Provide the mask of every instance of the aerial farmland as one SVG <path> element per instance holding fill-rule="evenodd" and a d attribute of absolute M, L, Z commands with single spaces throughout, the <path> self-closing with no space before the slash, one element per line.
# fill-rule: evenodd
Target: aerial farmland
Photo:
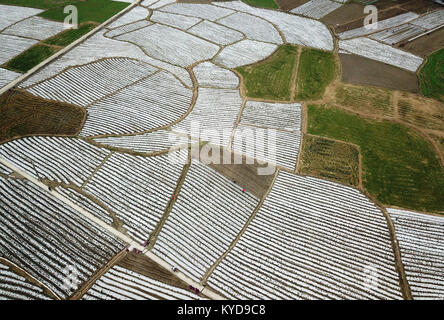
<path fill-rule="evenodd" d="M 262 0 L 0 0 L 0 300 L 444 300 L 444 6 L 433 1 Z"/>

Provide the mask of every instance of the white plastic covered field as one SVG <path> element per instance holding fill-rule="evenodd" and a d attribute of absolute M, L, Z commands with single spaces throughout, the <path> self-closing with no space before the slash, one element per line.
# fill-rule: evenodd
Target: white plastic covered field
<path fill-rule="evenodd" d="M 165 155 L 153 157 L 145 157 L 133 156 L 126 154 L 114 153 L 94 175 L 84 188 L 84 191 L 94 196 L 115 212 L 118 218 L 122 221 L 130 236 L 140 242 L 145 242 L 160 220 L 169 202 L 173 195 L 187 156 L 187 150 L 181 150 Z M 172 163 L 179 159 L 182 163 Z"/>
<path fill-rule="evenodd" d="M 88 178 L 105 158 L 109 154 L 108 150 L 98 148 L 82 140 L 73 138 L 51 137 L 25 137 L 0 145 L 0 156 L 7 160 L 15 166 L 37 179 L 47 179 L 68 184 L 72 183 L 80 187 Z"/>
<path fill-rule="evenodd" d="M 23 269 L 60 297 L 65 298 L 74 292 L 75 288 L 65 285 L 65 279 L 69 273 L 63 270 L 75 270 L 79 281 L 78 285 L 82 284 L 116 254 L 124 248 L 124 243 L 110 235 L 103 229 L 86 220 L 74 210 L 58 199 L 29 182 L 18 180 L 0 178 L 0 255 Z"/>
<path fill-rule="evenodd" d="M 200 298 L 190 291 L 172 286 L 119 266 L 113 266 L 109 271 L 99 278 L 83 297 L 84 300 L 172 300 L 193 300 Z"/>
<path fill-rule="evenodd" d="M 413 298 L 418 299 L 444 300 L 444 217 L 435 216 L 403 210 L 387 208 L 395 226 L 395 230 L 401 253 L 401 259 L 403 263 Z"/>
<path fill-rule="evenodd" d="M 0 300 L 50 300 L 50 298 L 43 293 L 43 289 L 36 285 L 28 281 L 22 276 L 13 271 L 8 265 L 2 264 L 0 259 Z"/>
<path fill-rule="evenodd" d="M 194 280 L 199 282 L 209 268 L 227 249 L 245 224 L 259 202 L 258 198 L 247 192 L 243 192 L 241 187 L 219 174 L 213 169 L 195 161 L 191 166 L 187 174 L 184 184 L 155 244 L 153 252 L 163 259 L 176 267 Z"/>
<path fill-rule="evenodd" d="M 244 234 L 234 248 L 218 266 L 208 280 L 209 286 L 217 290 L 229 298 L 246 299 L 398 299 L 402 298 L 386 219 L 378 208 L 356 189 L 310 177 L 303 177 L 285 172 L 280 172 L 271 191 Z"/>

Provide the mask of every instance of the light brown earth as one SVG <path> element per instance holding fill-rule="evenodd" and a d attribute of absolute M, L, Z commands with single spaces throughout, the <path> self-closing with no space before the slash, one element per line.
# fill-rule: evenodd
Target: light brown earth
<path fill-rule="evenodd" d="M 365 16 L 364 11 L 364 7 L 362 4 L 354 3 L 348 3 L 328 14 L 319 20 L 325 23 L 332 26 L 345 24 L 345 23 L 353 21 L 361 18 Z"/>
<path fill-rule="evenodd" d="M 72 136 L 77 135 L 80 131 L 86 118 L 86 113 L 85 109 L 71 104 L 54 101 L 49 100 L 35 96 L 23 90 L 10 90 L 0 96 L 0 143 L 17 138 L 33 135 Z"/>
<path fill-rule="evenodd" d="M 212 168 L 225 177 L 259 198 L 261 198 L 265 195 L 273 180 L 274 175 L 258 175 L 258 168 L 266 166 L 262 164 L 259 164 L 256 160 L 231 151 L 214 146 L 214 149 L 211 149 L 207 157 L 204 152 L 200 156 L 200 161 L 206 163 Z M 213 155 L 212 150 L 217 150 L 221 160 L 221 164 L 208 163 Z M 224 150 L 228 154 L 227 158 L 230 158 L 230 162 L 227 164 L 222 163 Z M 234 162 L 236 156 L 242 159 L 242 164 L 236 164 Z M 247 164 L 247 160 L 254 162 L 251 164 Z M 194 155 L 192 156 L 195 158 L 198 156 Z"/>
<path fill-rule="evenodd" d="M 414 40 L 410 41 L 411 42 L 406 42 L 399 44 L 399 48 L 419 56 L 425 57 L 440 49 L 444 48 L 444 26 L 438 30 Z"/>
<path fill-rule="evenodd" d="M 298 168 L 298 173 L 302 175 L 308 175 L 352 186 L 359 187 L 361 179 L 360 174 L 360 151 L 358 146 L 348 143 L 322 137 L 305 134 L 301 152 L 299 156 L 301 158 Z"/>
<path fill-rule="evenodd" d="M 356 55 L 350 54 L 339 54 L 342 70 L 342 81 L 345 82 L 355 84 L 377 86 L 397 90 L 407 91 L 415 93 L 419 92 L 419 86 L 417 77 L 415 73 L 411 72 L 370 59 Z"/>

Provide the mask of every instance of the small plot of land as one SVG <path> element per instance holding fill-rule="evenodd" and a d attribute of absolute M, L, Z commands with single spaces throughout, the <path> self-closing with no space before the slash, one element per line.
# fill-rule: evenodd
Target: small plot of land
<path fill-rule="evenodd" d="M 0 110 L 1 114 L 0 121 L 0 142 L 2 142 L 15 138 L 31 135 L 76 135 L 80 130 L 86 116 L 85 112 L 82 108 L 69 104 L 47 100 L 22 91 L 11 91 L 0 96 Z"/>
<path fill-rule="evenodd" d="M 275 0 L 245 0 L 243 1 L 249 5 L 253 6 L 266 8 L 277 9 L 278 7 L 277 2 L 276 4 Z"/>
<path fill-rule="evenodd" d="M 327 108 L 320 106 L 310 105 L 308 109 L 308 133 L 327 137 L 353 143 L 361 147 L 362 161 L 362 178 L 364 187 L 382 203 L 422 211 L 438 212 L 444 209 L 444 169 L 439 162 L 431 144 L 424 140 L 422 136 L 405 126 L 387 121 L 379 121 L 365 120 L 355 115 L 333 108 Z"/>
<path fill-rule="evenodd" d="M 323 17 L 321 20 L 322 21 L 327 24 L 333 26 L 344 24 L 351 21 L 361 18 L 365 15 L 364 12 L 364 5 L 357 3 L 348 3 L 336 10 Z"/>
<path fill-rule="evenodd" d="M 297 53 L 298 49 L 296 46 L 286 45 L 281 47 L 270 57 L 264 61 L 250 66 L 240 67 L 236 69 L 242 76 L 246 91 L 247 97 L 277 100 L 289 100 L 291 93 L 291 81 L 297 60 Z"/>
<path fill-rule="evenodd" d="M 14 71 L 22 72 L 26 72 L 46 59 L 52 55 L 60 49 L 54 46 L 50 46 L 43 44 L 37 44 L 13 58 L 3 65 L 5 68 Z"/>
<path fill-rule="evenodd" d="M 259 164 L 256 159 L 251 159 L 253 163 L 247 163 L 247 159 L 245 155 L 236 154 L 228 150 L 213 146 L 207 154 L 203 153 L 198 154 L 201 162 L 210 164 L 209 166 L 225 177 L 259 198 L 264 197 L 271 184 L 273 179 L 273 175 L 258 175 L 258 168 L 263 168 L 267 165 Z M 221 158 L 220 164 L 210 162 L 213 156 Z M 229 164 L 223 162 L 224 152 L 228 153 L 226 158 L 230 160 Z M 236 157 L 242 161 L 241 164 L 237 164 Z M 193 154 L 194 158 L 197 155 Z"/>
<path fill-rule="evenodd" d="M 299 61 L 296 99 L 309 100 L 313 100 L 322 98 L 326 88 L 335 78 L 337 69 L 333 53 L 313 49 L 303 48 L 301 54 Z"/>
<path fill-rule="evenodd" d="M 355 111 L 372 115 L 389 116 L 393 116 L 393 107 L 391 101 L 391 92 L 388 90 L 376 88 L 341 84 L 336 88 L 335 97 L 335 104 Z"/>
<path fill-rule="evenodd" d="M 326 179 L 354 186 L 359 186 L 359 151 L 357 147 L 350 144 L 321 137 L 306 135 L 303 141 L 301 160 L 299 168 L 299 173 L 305 175 L 309 175 Z"/>
<path fill-rule="evenodd" d="M 421 92 L 425 97 L 431 97 L 444 102 L 444 49 L 441 49 L 427 58 L 427 62 L 421 70 L 419 77 L 420 83 Z"/>
<path fill-rule="evenodd" d="M 377 61 L 353 54 L 339 54 L 342 67 L 342 81 L 355 84 L 378 86 L 398 90 L 413 92 L 415 93 L 419 91 L 418 81 L 416 75 L 414 73 Z"/>
<path fill-rule="evenodd" d="M 398 110 L 400 119 L 411 124 L 424 129 L 444 131 L 444 103 L 442 103 L 433 99 L 424 98 L 416 95 L 405 93 L 401 93 L 398 102 Z"/>
<path fill-rule="evenodd" d="M 440 49 L 444 47 L 444 27 L 438 30 L 414 40 L 404 43 L 400 44 L 400 48 L 411 53 L 421 56 L 427 56 Z"/>
<path fill-rule="evenodd" d="M 88 22 L 88 21 L 101 23 L 105 21 L 111 17 L 118 12 L 122 10 L 130 4 L 128 3 L 115 1 L 105 0 L 87 0 L 89 1 L 72 0 L 71 2 L 65 3 L 61 6 L 53 7 L 39 14 L 39 16 L 52 20 L 60 21 L 64 21 L 67 15 L 63 11 L 65 5 L 72 4 L 76 6 L 78 10 L 79 16 L 79 23 Z"/>

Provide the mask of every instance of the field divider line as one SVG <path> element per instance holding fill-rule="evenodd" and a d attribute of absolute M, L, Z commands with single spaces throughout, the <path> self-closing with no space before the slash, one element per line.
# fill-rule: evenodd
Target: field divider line
<path fill-rule="evenodd" d="M 104 22 L 89 32 L 70 44 L 65 47 L 61 50 L 55 53 L 14 80 L 7 85 L 0 89 L 0 95 L 22 82 L 39 70 L 54 60 L 55 60 L 81 43 L 102 29 L 107 25 L 115 20 L 135 7 L 143 0 L 134 0 L 130 5 L 114 15 Z"/>
<path fill-rule="evenodd" d="M 48 287 L 42 283 L 33 276 L 30 274 L 25 270 L 13 262 L 5 258 L 1 257 L 0 258 L 0 263 L 7 265 L 9 268 L 14 269 L 14 268 L 20 271 L 21 272 L 25 275 L 26 281 L 33 283 L 40 287 L 42 287 L 48 291 L 52 296 L 52 298 L 56 299 L 57 300 L 61 300 L 61 298 L 56 294 Z M 13 271 L 17 273 L 17 271 L 15 270 L 11 270 Z"/>
<path fill-rule="evenodd" d="M 128 236 L 117 230 L 92 214 L 74 203 L 70 200 L 54 190 L 50 190 L 49 187 L 44 184 L 32 176 L 18 168 L 6 160 L 0 157 L 0 163 L 6 166 L 34 184 L 69 206 L 90 221 L 101 227 L 114 236 L 127 243 L 130 247 L 135 248 L 142 252 L 149 258 L 156 263 L 184 282 L 198 289 L 202 292 L 205 288 L 199 283 L 196 282 L 181 272 L 173 272 L 171 265 L 157 256 L 134 240 Z M 224 300 L 223 297 L 209 289 L 205 289 L 205 294 L 208 298 L 216 300 Z"/>
<path fill-rule="evenodd" d="M 250 224 L 255 217 L 257 213 L 262 206 L 264 202 L 271 190 L 279 173 L 280 169 L 276 168 L 274 175 L 269 187 L 263 197 L 262 197 L 243 227 L 236 237 L 232 242 L 229 247 L 215 262 L 206 272 L 202 278 L 200 283 L 206 283 L 208 279 L 213 272 L 216 268 L 221 262 L 231 251 L 235 246 L 239 240 L 243 235 Z"/>
<path fill-rule="evenodd" d="M 187 162 L 184 166 L 181 175 L 178 180 L 174 193 L 173 198 L 171 198 L 165 210 L 163 215 L 158 224 L 152 233 L 149 239 L 149 244 L 147 247 L 149 251 L 152 250 L 162 229 L 166 222 L 172 210 L 174 205 L 176 202 L 187 175 L 191 165 L 191 147 L 188 148 Z"/>
<path fill-rule="evenodd" d="M 290 83 L 290 98 L 289 96 L 290 101 L 294 101 L 296 98 L 297 89 L 298 85 L 298 72 L 300 59 L 302 50 L 301 46 L 298 46 L 296 60 L 292 73 L 292 77 Z"/>
<path fill-rule="evenodd" d="M 95 169 L 91 174 L 83 183 L 80 188 L 81 189 L 83 189 L 91 180 L 94 176 L 102 167 L 111 156 L 113 155 L 114 151 L 110 151 L 97 167 Z"/>

